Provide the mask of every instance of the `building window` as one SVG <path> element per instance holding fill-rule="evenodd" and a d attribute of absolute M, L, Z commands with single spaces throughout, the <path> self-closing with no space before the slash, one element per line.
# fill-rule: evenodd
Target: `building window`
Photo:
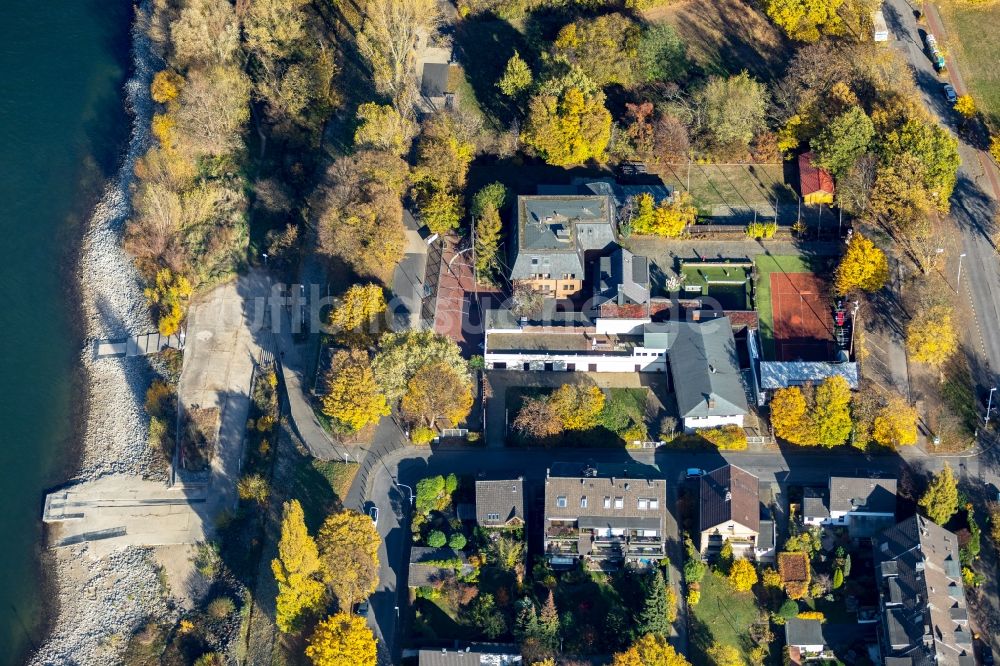
<path fill-rule="evenodd" d="M 491 513 L 487 514 L 487 520 L 492 521 L 499 521 L 500 517 L 501 516 L 497 513 Z"/>
<path fill-rule="evenodd" d="M 649 499 L 649 509 L 652 510 L 658 510 L 659 508 L 659 504 L 658 499 Z"/>
<path fill-rule="evenodd" d="M 559 508 L 567 508 L 567 496 L 558 496 L 556 500 L 556 506 Z"/>
<path fill-rule="evenodd" d="M 638 498 L 638 510 L 647 510 L 649 507 L 649 500 L 645 498 Z"/>
<path fill-rule="evenodd" d="M 622 497 L 615 497 L 614 502 L 614 508 L 617 509 L 622 509 L 624 504 L 624 498 Z"/>
<path fill-rule="evenodd" d="M 580 498 L 580 508 L 587 508 L 588 506 L 588 499 L 585 495 Z"/>
<path fill-rule="evenodd" d="M 610 509 L 611 505 L 611 498 L 608 496 L 604 497 L 603 506 L 606 509 Z"/>

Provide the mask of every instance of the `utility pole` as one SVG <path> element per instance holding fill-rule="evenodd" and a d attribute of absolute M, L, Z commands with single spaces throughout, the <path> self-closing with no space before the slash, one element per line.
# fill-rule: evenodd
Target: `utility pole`
<path fill-rule="evenodd" d="M 838 208 L 839 213 L 838 228 L 838 241 L 842 236 L 842 220 L 843 212 L 842 208 Z"/>
<path fill-rule="evenodd" d="M 855 332 L 857 325 L 857 316 L 860 305 L 860 301 L 854 301 L 854 307 L 852 313 L 851 332 L 849 359 L 854 357 L 854 346 Z"/>
<path fill-rule="evenodd" d="M 959 260 L 957 276 L 956 288 L 956 292 L 958 292 L 960 288 L 961 275 L 962 271 L 962 261 L 965 256 L 966 258 L 966 253 L 961 253 L 959 256 Z"/>
<path fill-rule="evenodd" d="M 990 388 L 988 406 L 986 415 L 985 419 L 984 430 L 988 428 L 990 418 L 990 414 L 992 403 L 992 399 L 993 393 L 998 390 L 996 387 Z"/>

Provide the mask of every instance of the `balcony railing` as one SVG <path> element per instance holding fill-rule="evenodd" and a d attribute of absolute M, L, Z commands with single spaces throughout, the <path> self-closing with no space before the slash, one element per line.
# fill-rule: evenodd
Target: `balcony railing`
<path fill-rule="evenodd" d="M 580 535 L 580 530 L 572 527 L 551 527 L 551 526 L 545 529 L 545 537 L 549 539 L 578 539 Z"/>

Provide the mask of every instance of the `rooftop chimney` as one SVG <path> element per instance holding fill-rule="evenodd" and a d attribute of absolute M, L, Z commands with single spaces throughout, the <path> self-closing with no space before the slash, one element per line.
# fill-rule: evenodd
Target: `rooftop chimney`
<path fill-rule="evenodd" d="M 732 494 L 730 490 L 728 489 L 727 488 L 725 495 L 725 501 L 727 502 L 731 502 L 732 498 Z"/>
<path fill-rule="evenodd" d="M 707 404 L 709 409 L 714 409 L 716 405 L 716 401 L 715 401 L 714 397 L 709 396 L 707 399 Z"/>

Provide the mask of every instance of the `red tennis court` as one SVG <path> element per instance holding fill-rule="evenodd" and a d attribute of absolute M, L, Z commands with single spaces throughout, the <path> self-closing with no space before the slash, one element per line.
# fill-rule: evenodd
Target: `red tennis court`
<path fill-rule="evenodd" d="M 775 272 L 770 274 L 771 299 L 774 327 L 775 353 L 778 361 L 828 361 L 832 350 L 833 338 L 832 302 L 825 282 L 812 273 L 789 273 Z"/>

